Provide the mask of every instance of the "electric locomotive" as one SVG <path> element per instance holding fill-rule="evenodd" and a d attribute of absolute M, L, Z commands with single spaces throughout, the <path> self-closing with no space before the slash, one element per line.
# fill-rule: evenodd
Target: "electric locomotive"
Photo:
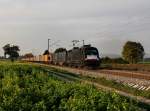
<path fill-rule="evenodd" d="M 100 60 L 99 53 L 97 49 L 98 48 L 92 47 L 90 46 L 92 45 L 84 45 L 84 46 L 80 48 L 76 47 L 69 51 L 68 52 L 67 63 L 72 66 L 79 67 L 89 66 L 90 67 L 98 67 L 100 64 Z"/>
<path fill-rule="evenodd" d="M 99 53 L 97 48 L 93 47 L 92 47 L 89 45 L 85 46 L 81 48 L 83 50 L 84 60 L 83 61 L 85 66 L 98 67 L 100 64 L 100 58 Z"/>
<path fill-rule="evenodd" d="M 100 60 L 99 53 L 97 49 L 98 48 L 92 47 L 90 46 L 92 45 L 85 45 L 80 48 L 78 47 L 75 47 L 72 49 L 68 51 L 64 50 L 57 52 L 53 54 L 53 63 L 56 64 L 61 65 L 65 65 L 77 67 L 83 67 L 87 66 L 92 67 L 98 67 L 100 64 Z"/>

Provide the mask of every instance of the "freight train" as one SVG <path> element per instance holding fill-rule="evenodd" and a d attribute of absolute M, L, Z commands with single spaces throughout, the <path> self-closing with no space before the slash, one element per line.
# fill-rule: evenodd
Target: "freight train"
<path fill-rule="evenodd" d="M 52 54 L 41 55 L 37 56 L 29 57 L 25 57 L 21 60 L 33 62 L 37 62 L 51 64 L 58 65 L 62 65 L 74 67 L 98 67 L 100 64 L 100 58 L 99 53 L 97 49 L 98 48 L 93 47 L 90 45 L 85 45 L 79 48 L 80 47 L 74 47 L 73 49 L 69 50 L 68 51 L 64 49 L 62 50 L 58 50 L 56 51 Z"/>

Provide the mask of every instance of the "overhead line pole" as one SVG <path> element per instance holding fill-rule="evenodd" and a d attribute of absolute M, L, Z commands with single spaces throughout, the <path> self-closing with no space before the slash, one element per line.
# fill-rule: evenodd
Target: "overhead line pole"
<path fill-rule="evenodd" d="M 82 39 L 83 43 L 83 47 L 85 45 L 85 41 L 83 40 Z"/>
<path fill-rule="evenodd" d="M 50 49 L 49 45 L 50 47 L 50 40 L 52 39 L 48 39 L 48 52 Z"/>

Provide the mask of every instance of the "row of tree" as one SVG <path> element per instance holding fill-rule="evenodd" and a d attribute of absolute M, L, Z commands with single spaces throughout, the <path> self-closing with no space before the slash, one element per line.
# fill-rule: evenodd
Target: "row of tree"
<path fill-rule="evenodd" d="M 126 42 L 126 43 L 123 48 L 122 54 L 122 58 L 115 59 L 111 59 L 107 57 L 106 57 L 101 60 L 105 63 L 105 62 L 108 63 L 136 63 L 142 60 L 143 60 L 145 53 L 143 46 L 142 47 L 141 43 L 134 42 L 130 41 Z M 13 61 L 19 57 L 19 52 L 20 50 L 19 46 L 15 45 L 12 45 L 8 44 L 3 47 L 5 59 L 7 54 L 8 56 L 9 54 L 9 58 Z M 67 50 L 63 48 L 59 48 L 58 50 L 57 48 L 55 52 Z M 29 53 L 24 56 L 26 57 L 31 57 L 34 55 L 31 53 Z M 50 54 L 48 50 L 46 50 L 43 55 Z"/>

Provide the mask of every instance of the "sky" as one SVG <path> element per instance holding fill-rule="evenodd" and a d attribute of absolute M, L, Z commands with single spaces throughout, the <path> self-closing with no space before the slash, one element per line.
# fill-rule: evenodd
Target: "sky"
<path fill-rule="evenodd" d="M 47 48 L 47 38 L 51 39 L 50 41 L 51 47 L 51 51 L 54 51 L 56 48 L 63 47 L 70 49 L 72 48 L 72 40 L 85 40 L 85 44 L 91 44 L 96 47 L 97 47 L 101 55 L 106 54 L 114 54 L 121 55 L 122 48 L 126 41 L 136 41 L 141 43 L 144 47 L 146 53 L 150 54 L 150 0 L 0 0 L 0 47 L 1 47 L 8 43 L 13 44 L 19 45 L 21 50 L 20 54 L 31 52 L 35 54 L 40 54 L 44 52 Z M 0 55 L 3 55 L 3 50 L 0 48 Z M 83 42 L 79 42 L 77 46 L 81 46 Z"/>

